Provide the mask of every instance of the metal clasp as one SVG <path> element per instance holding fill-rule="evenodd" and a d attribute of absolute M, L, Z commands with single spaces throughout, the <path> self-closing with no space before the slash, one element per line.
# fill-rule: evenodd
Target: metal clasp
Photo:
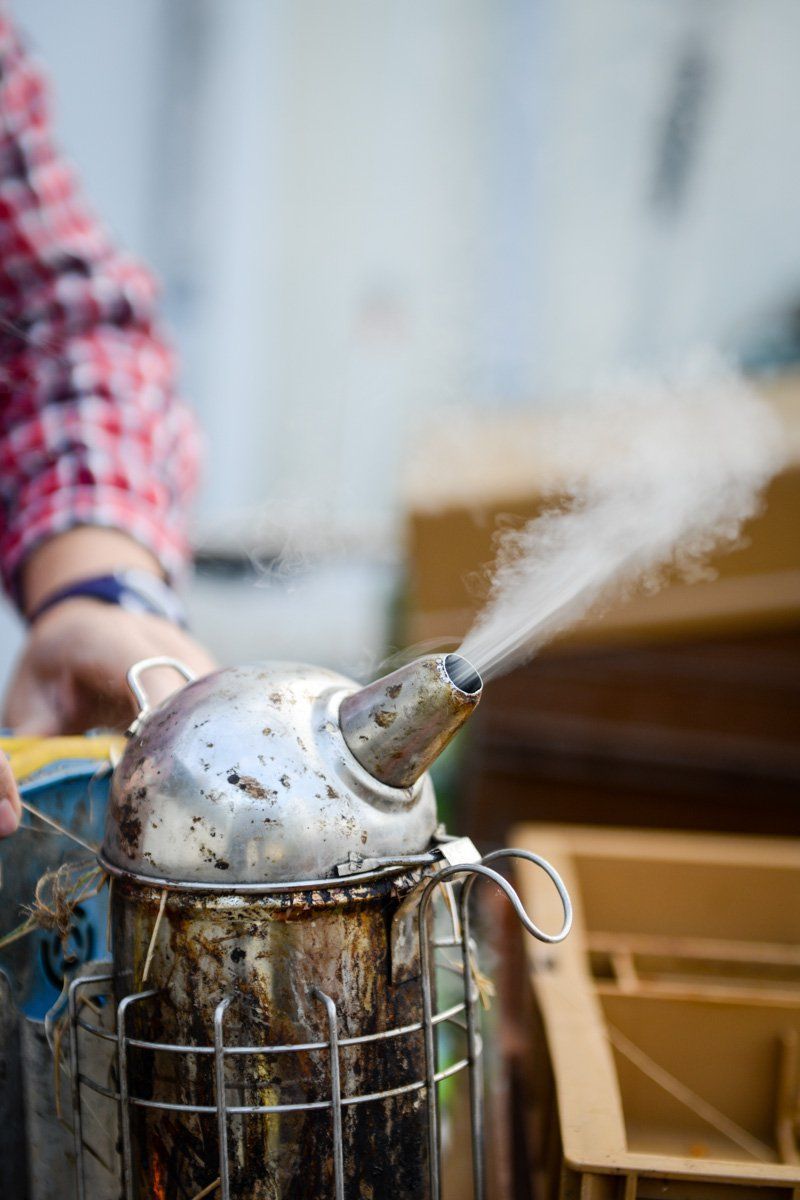
<path fill-rule="evenodd" d="M 427 874 L 403 900 L 393 918 L 391 928 L 391 976 L 393 985 L 420 975 L 419 940 L 417 922 L 419 903 L 431 876 Z M 460 837 L 438 842 L 436 849 L 443 859 L 435 869 L 481 862 L 481 854 L 469 837 Z"/>

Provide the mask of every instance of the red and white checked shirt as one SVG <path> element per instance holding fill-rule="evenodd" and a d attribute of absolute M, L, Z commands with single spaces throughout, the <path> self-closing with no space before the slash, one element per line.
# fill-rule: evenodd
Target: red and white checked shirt
<path fill-rule="evenodd" d="M 6 12 L 0 9 L 0 572 L 11 595 L 22 559 L 43 539 L 77 525 L 101 525 L 121 529 L 151 549 L 169 573 L 179 572 L 186 558 L 186 509 L 197 477 L 198 437 L 192 414 L 175 393 L 175 363 L 155 321 L 155 281 L 137 261 L 114 248 L 84 202 L 73 175 L 52 142 L 44 78 L 23 47 Z"/>

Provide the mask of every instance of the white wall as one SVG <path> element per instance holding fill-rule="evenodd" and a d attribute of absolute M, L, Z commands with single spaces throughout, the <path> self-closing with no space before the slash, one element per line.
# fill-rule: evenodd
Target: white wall
<path fill-rule="evenodd" d="M 547 161 L 541 198 L 547 257 L 541 280 L 544 305 L 542 383 L 554 386 L 581 386 L 600 368 L 667 361 L 697 343 L 717 343 L 736 353 L 745 347 L 755 325 L 800 296 L 800 81 L 796 51 L 800 40 L 800 7 L 791 0 L 713 0 L 643 5 L 634 0 L 583 0 L 564 7 L 553 39 L 550 69 L 555 83 L 548 88 Z M 682 179 L 672 207 L 653 198 L 664 153 L 664 129 L 671 116 L 683 125 L 683 137 L 672 141 L 673 163 Z"/>

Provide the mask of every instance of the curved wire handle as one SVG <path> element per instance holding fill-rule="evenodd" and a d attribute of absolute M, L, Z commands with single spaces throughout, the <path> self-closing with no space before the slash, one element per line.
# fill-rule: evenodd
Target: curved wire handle
<path fill-rule="evenodd" d="M 567 889 L 555 868 L 544 858 L 530 851 L 519 848 L 506 848 L 489 853 L 483 857 L 481 865 L 501 859 L 519 859 L 530 862 L 539 867 L 546 873 L 554 885 L 561 901 L 564 918 L 562 926 L 557 934 L 548 934 L 539 928 L 528 915 L 516 891 L 504 880 L 499 885 L 508 897 L 525 929 L 540 941 L 550 944 L 557 944 L 565 939 L 571 930 L 573 918 L 572 904 Z M 477 872 L 465 881 L 462 897 L 462 906 L 466 907 L 473 887 L 478 877 Z M 491 876 L 497 882 L 503 878 L 492 871 Z"/>
<path fill-rule="evenodd" d="M 515 912 L 526 931 L 541 941 L 550 944 L 556 944 L 564 940 L 570 931 L 573 918 L 572 904 L 566 888 L 558 873 L 547 860 L 532 852 L 518 848 L 496 850 L 488 854 L 478 863 L 451 865 L 437 872 L 426 884 L 419 905 L 419 919 L 421 923 L 435 888 L 459 876 L 466 876 L 461 897 L 461 909 L 465 909 L 475 883 L 479 877 L 488 878 L 497 885 L 510 901 Z M 529 916 L 517 892 L 505 878 L 486 864 L 494 860 L 516 858 L 531 862 L 541 868 L 553 882 L 561 901 L 564 918 L 561 929 L 555 934 L 549 934 L 540 928 Z"/>

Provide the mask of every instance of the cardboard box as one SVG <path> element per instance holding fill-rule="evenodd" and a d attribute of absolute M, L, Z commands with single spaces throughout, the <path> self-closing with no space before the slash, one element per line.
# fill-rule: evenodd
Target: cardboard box
<path fill-rule="evenodd" d="M 514 843 L 546 857 L 562 875 L 575 904 L 575 926 L 565 942 L 555 948 L 524 938 L 535 1005 L 527 1077 L 532 1143 L 528 1148 L 540 1195 L 563 1200 L 651 1200 L 661 1196 L 692 1200 L 796 1200 L 800 1186 L 798 1045 L 800 1041 L 800 845 L 792 840 L 524 825 L 516 829 Z M 546 930 L 559 926 L 559 906 L 547 877 L 521 863 L 515 880 L 526 907 Z"/>

